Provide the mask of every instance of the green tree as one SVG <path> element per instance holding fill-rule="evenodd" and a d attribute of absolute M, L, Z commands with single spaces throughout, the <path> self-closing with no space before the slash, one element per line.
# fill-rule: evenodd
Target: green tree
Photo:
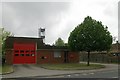
<path fill-rule="evenodd" d="M 87 64 L 89 67 L 90 53 L 92 51 L 108 51 L 110 49 L 112 42 L 112 36 L 111 36 L 109 31 L 107 29 L 107 25 L 106 28 L 103 24 L 102 26 L 102 22 L 98 21 L 97 21 L 93 19 L 89 16 L 87 16 L 82 23 L 77 26 L 70 34 L 69 38 L 68 39 L 68 44 L 70 49 L 76 51 L 87 51 L 88 53 L 88 57 Z"/>
<path fill-rule="evenodd" d="M 65 45 L 63 40 L 60 38 L 58 38 L 55 42 L 55 46 L 64 46 Z"/>
<path fill-rule="evenodd" d="M 65 46 L 68 46 L 68 43 L 64 43 Z"/>
<path fill-rule="evenodd" d="M 5 41 L 8 36 L 14 36 L 10 33 L 12 32 L 7 31 L 6 32 L 4 28 L 0 28 L 0 40 L 1 38 L 0 42 L 0 46 L 1 46 L 0 50 L 2 53 L 2 57 L 4 57 L 5 53 L 4 55 L 5 51 Z M 2 48 L 2 52 L 1 50 Z"/>
<path fill-rule="evenodd" d="M 0 58 L 2 54 L 1 55 L 2 51 L 2 28 L 0 28 Z"/>

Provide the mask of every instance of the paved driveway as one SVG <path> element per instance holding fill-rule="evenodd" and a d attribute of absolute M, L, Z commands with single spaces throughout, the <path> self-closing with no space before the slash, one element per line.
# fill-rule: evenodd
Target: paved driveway
<path fill-rule="evenodd" d="M 103 71 L 108 70 L 118 70 L 118 65 L 114 64 L 103 64 L 107 67 L 105 68 L 93 70 L 77 70 L 65 71 L 53 70 L 49 70 L 38 67 L 34 65 L 30 65 L 26 64 L 28 65 L 14 65 L 14 72 L 10 74 L 3 75 L 3 78 L 12 78 L 27 77 L 36 77 L 34 76 L 38 77 L 36 76 L 43 77 L 49 76 L 53 75 L 51 76 L 56 75 L 70 74 L 77 73 L 82 73 L 91 72 L 101 71 L 105 70 Z"/>

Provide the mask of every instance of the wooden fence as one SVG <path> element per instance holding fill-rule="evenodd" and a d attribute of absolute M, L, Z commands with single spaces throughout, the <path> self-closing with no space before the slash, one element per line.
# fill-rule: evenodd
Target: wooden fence
<path fill-rule="evenodd" d="M 118 63 L 119 60 L 120 62 L 120 54 L 116 53 L 90 53 L 90 62 L 95 62 L 108 63 Z M 87 55 L 89 54 L 85 53 L 80 53 L 80 61 L 87 61 Z"/>

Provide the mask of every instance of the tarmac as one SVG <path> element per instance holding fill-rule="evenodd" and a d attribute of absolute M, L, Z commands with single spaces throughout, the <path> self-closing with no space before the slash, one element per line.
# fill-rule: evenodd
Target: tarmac
<path fill-rule="evenodd" d="M 25 64 L 21 64 L 17 65 L 14 65 L 14 72 L 9 74 L 2 75 L 2 78 L 26 78 L 35 77 L 33 78 L 38 77 L 43 77 L 56 76 L 65 75 L 69 74 L 67 75 L 72 74 L 77 74 L 86 73 L 95 72 L 98 71 L 96 72 L 100 71 L 104 71 L 113 69 L 117 69 L 118 71 L 118 65 L 116 64 L 101 64 L 106 66 L 105 67 L 105 68 L 90 70 L 50 70 L 39 67 L 31 64 L 23 65 Z"/>

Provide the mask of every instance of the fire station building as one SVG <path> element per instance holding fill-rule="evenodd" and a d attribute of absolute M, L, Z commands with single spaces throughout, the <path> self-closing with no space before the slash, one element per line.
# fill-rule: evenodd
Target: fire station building
<path fill-rule="evenodd" d="M 8 37 L 6 40 L 6 57 L 5 55 L 6 59 L 6 63 L 9 64 L 39 64 L 54 63 L 74 63 L 79 62 L 79 52 L 74 52 L 69 50 L 68 47 L 64 46 L 59 47 L 55 46 L 47 45 L 44 43 L 43 44 L 43 39 L 39 38 L 22 37 Z"/>

